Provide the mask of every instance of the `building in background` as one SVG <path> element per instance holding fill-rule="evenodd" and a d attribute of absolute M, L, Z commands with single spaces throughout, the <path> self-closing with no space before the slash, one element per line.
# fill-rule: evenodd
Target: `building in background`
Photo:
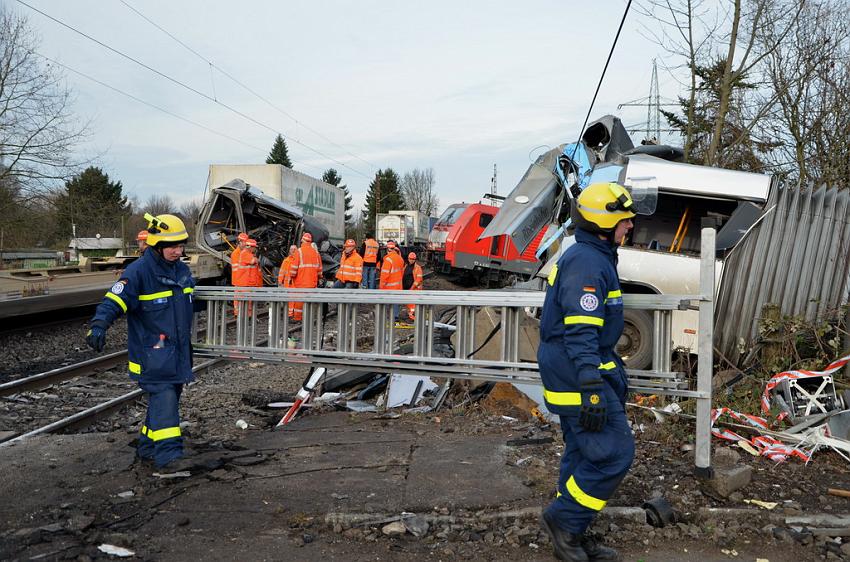
<path fill-rule="evenodd" d="M 71 240 L 68 245 L 66 253 L 68 261 L 79 261 L 80 257 L 96 258 L 99 257 L 110 257 L 118 255 L 121 251 L 123 247 L 123 242 L 121 238 L 102 238 L 76 238 Z"/>

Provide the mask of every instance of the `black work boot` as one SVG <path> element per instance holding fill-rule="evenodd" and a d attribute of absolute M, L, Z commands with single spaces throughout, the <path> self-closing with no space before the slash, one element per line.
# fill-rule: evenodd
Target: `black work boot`
<path fill-rule="evenodd" d="M 180 472 L 194 471 L 197 467 L 197 463 L 193 458 L 179 457 L 170 461 L 165 465 L 156 467 L 156 472 L 163 474 L 168 474 Z"/>
<path fill-rule="evenodd" d="M 563 561 L 572 562 L 589 562 L 588 555 L 582 546 L 581 541 L 581 535 L 575 535 L 558 527 L 554 520 L 544 510 L 541 520 L 541 525 L 548 534 L 552 542 L 556 558 Z"/>
<path fill-rule="evenodd" d="M 618 562 L 621 560 L 619 554 L 615 549 L 601 545 L 596 540 L 585 534 L 581 536 L 580 542 L 590 562 Z"/>

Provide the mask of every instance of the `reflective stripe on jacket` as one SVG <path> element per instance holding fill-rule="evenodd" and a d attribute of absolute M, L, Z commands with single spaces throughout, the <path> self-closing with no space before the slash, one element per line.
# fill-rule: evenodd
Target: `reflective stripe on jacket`
<path fill-rule="evenodd" d="M 241 249 L 238 245 L 232 252 L 230 257 L 231 263 L 231 285 L 235 285 L 234 280 L 236 273 L 239 268 L 238 264 L 239 256 L 241 252 Z"/>
<path fill-rule="evenodd" d="M 362 279 L 363 264 L 363 260 L 357 251 L 353 251 L 350 255 L 342 254 L 339 268 L 336 274 L 336 279 L 345 282 L 353 282 L 360 283 Z"/>
<path fill-rule="evenodd" d="M 133 379 L 144 382 L 186 383 L 193 380 L 190 342 L 192 330 L 194 281 L 188 267 L 182 261 L 166 262 L 157 251 L 150 250 L 128 266 L 120 278 L 106 294 L 89 324 L 107 329 L 121 314 L 126 313 L 128 330 L 128 372 Z"/>
<path fill-rule="evenodd" d="M 262 280 L 262 276 L 258 260 L 255 255 L 248 251 L 244 251 L 239 254 L 239 259 L 233 282 L 233 286 L 252 287 L 260 287 L 263 285 Z"/>
<path fill-rule="evenodd" d="M 363 262 L 369 264 L 375 264 L 378 258 L 379 244 L 375 239 L 371 238 L 367 238 L 364 243 L 364 247 Z"/>
<path fill-rule="evenodd" d="M 402 287 L 402 278 L 404 267 L 404 263 L 402 258 L 399 253 L 393 251 L 389 251 L 383 261 L 381 269 L 380 278 L 379 289 L 394 290 L 400 290 Z"/>
<path fill-rule="evenodd" d="M 598 385 L 607 378 L 618 377 L 618 387 L 627 384 L 622 362 L 614 349 L 623 330 L 623 301 L 616 268 L 617 258 L 616 247 L 592 234 L 579 229 L 576 232 L 576 243 L 565 251 L 550 275 L 540 323 L 540 344 L 538 348 L 538 359 L 547 407 L 552 413 L 565 414 L 581 404 L 580 392 L 583 385 Z"/>
<path fill-rule="evenodd" d="M 290 287 L 292 283 L 292 279 L 290 273 L 290 269 L 293 258 L 292 256 L 287 256 L 282 262 L 279 271 L 277 282 L 279 287 Z"/>
<path fill-rule="evenodd" d="M 312 248 L 311 244 L 307 243 L 303 243 L 294 255 L 290 267 L 290 275 L 293 280 L 293 287 L 300 288 L 315 288 L 318 284 L 318 279 L 322 272 L 322 262 L 318 252 Z"/>

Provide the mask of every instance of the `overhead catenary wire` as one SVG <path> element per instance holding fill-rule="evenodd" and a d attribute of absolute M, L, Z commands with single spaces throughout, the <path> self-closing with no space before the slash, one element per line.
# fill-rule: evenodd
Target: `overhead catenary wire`
<path fill-rule="evenodd" d="M 332 157 L 305 143 L 287 135 L 273 127 L 256 119 L 233 107 L 220 101 L 209 95 L 125 53 L 107 44 L 21 0 L 15 0 L 20 4 L 34 11 L 77 34 L 126 59 L 175 84 L 218 105 L 239 116 L 263 128 L 288 139 L 320 156 L 337 164 L 360 176 L 371 180 L 372 177 Z"/>
<path fill-rule="evenodd" d="M 362 162 L 373 169 L 378 169 L 376 165 L 351 152 L 344 147 L 333 141 L 318 131 L 304 123 L 293 115 L 272 102 L 220 67 L 203 55 L 194 49 L 130 4 L 125 0 L 121 0 L 121 3 L 140 17 L 159 30 L 210 66 L 211 71 L 216 70 L 247 91 L 283 115 L 290 119 L 298 125 L 309 131 L 330 144 L 343 151 L 350 156 Z M 215 83 L 213 79 L 213 89 Z"/>
<path fill-rule="evenodd" d="M 582 126 L 573 150 L 570 160 L 574 160 L 576 152 L 577 151 L 599 92 L 621 32 L 628 14 L 632 0 L 628 0 L 622 17 L 600 77 L 595 91 Z"/>
<path fill-rule="evenodd" d="M 264 149 L 246 142 L 222 132 L 218 131 L 149 102 L 100 80 L 40 53 L 33 51 L 33 53 L 50 62 L 67 70 L 135 101 L 164 113 L 175 118 L 219 136 L 233 141 L 256 150 L 263 151 Z"/>

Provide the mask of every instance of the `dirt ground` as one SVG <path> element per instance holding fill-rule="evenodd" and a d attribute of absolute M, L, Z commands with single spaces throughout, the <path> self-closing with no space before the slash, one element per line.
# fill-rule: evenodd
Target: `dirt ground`
<path fill-rule="evenodd" d="M 152 467 L 134 461 L 133 442 L 146 409 L 142 401 L 76 435 L 43 436 L 0 451 L 0 560 L 77 560 L 116 559 L 100 549 L 109 544 L 129 550 L 128 560 L 493 560 L 554 560 L 548 538 L 538 525 L 539 511 L 553 499 L 562 444 L 559 428 L 527 415 L 523 410 L 499 407 L 457 389 L 439 411 L 424 413 L 352 413 L 329 406 L 306 409 L 283 431 L 271 430 L 285 410 L 267 408 L 269 402 L 290 400 L 308 373 L 306 366 L 243 362 L 222 365 L 205 372 L 185 390 L 181 406 L 182 426 L 194 465 L 186 478 L 159 478 Z M 712 484 L 693 477 L 693 422 L 683 417 L 659 424 L 644 409 L 628 408 L 637 443 L 636 459 L 628 476 L 592 529 L 628 561 L 796 561 L 850 559 L 850 499 L 828 495 L 827 488 L 850 489 L 848 462 L 830 451 L 816 453 L 808 466 L 794 459 L 782 464 L 752 456 L 728 442 L 712 441 L 715 460 L 728 466 L 752 468 L 751 482 L 723 498 Z M 668 500 L 676 515 L 661 528 L 647 524 L 642 505 L 659 497 Z M 818 515 L 822 521 L 805 526 L 786 518 Z M 778 503 L 770 511 L 751 503 L 750 499 Z"/>
<path fill-rule="evenodd" d="M 357 414 L 330 409 L 305 411 L 285 432 L 269 430 L 281 414 L 246 404 L 262 396 L 295 391 L 304 369 L 243 363 L 212 371 L 187 390 L 183 410 L 188 441 L 198 464 L 189 478 L 159 479 L 151 467 L 133 463 L 133 424 L 116 431 L 39 438 L 25 444 L 0 450 L 0 471 L 7 476 L 0 485 L 1 559 L 93 560 L 109 558 L 97 548 L 106 543 L 130 549 L 138 560 L 412 560 L 552 560 L 551 548 L 535 517 L 551 498 L 561 446 L 558 428 L 537 422 L 507 419 L 476 405 L 424 414 Z M 680 446 L 689 442 L 692 428 L 685 420 L 657 425 L 635 410 L 638 450 L 635 466 L 609 505 L 638 507 L 652 497 L 664 496 L 679 513 L 678 522 L 659 529 L 623 516 L 601 516 L 593 528 L 629 560 L 656 561 L 768 560 L 773 561 L 837 559 L 847 555 L 837 540 L 789 531 L 779 519 L 789 514 L 850 514 L 850 500 L 825 495 L 827 487 L 850 488 L 850 478 L 843 460 L 829 453 L 818 453 L 810 465 L 794 462 L 779 465 L 743 454 L 738 462 L 753 467 L 752 483 L 726 500 L 717 498 L 705 484 L 691 476 L 693 463 Z M 419 539 L 411 534 L 387 535 L 384 527 L 407 511 L 429 522 L 427 531 Z M 746 510 L 714 517 L 700 516 L 701 506 Z M 781 502 L 769 512 L 745 503 L 749 498 Z M 361 524 L 345 519 L 365 515 L 371 519 Z M 249 422 L 247 431 L 236 427 L 237 418 Z M 715 441 L 716 450 L 729 448 Z"/>

